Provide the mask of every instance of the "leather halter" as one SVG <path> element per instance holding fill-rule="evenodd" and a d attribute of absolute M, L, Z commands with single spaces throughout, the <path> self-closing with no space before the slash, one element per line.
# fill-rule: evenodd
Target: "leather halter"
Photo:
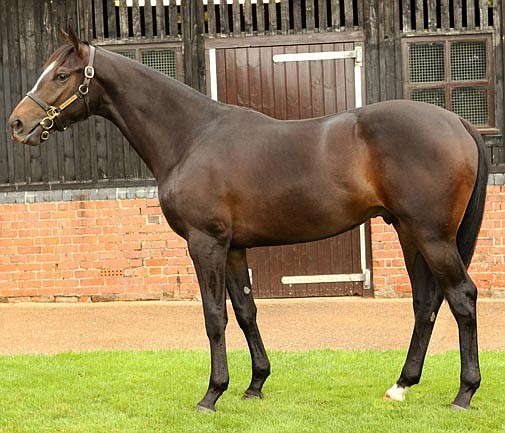
<path fill-rule="evenodd" d="M 80 98 L 84 102 L 86 109 L 86 117 L 89 117 L 90 113 L 89 106 L 86 96 L 89 91 L 89 85 L 90 81 L 94 76 L 95 71 L 93 66 L 95 54 L 95 47 L 89 44 L 89 57 L 88 64 L 84 69 L 84 81 L 79 85 L 78 90 L 58 107 L 52 106 L 48 104 L 43 100 L 32 92 L 28 92 L 26 95 L 35 102 L 46 112 L 47 116 L 42 119 L 39 123 L 43 130 L 40 137 L 42 142 L 48 139 L 50 135 L 50 132 L 55 126 L 58 131 L 64 131 L 69 125 L 64 126 L 60 117 L 59 117 L 64 109 Z"/>

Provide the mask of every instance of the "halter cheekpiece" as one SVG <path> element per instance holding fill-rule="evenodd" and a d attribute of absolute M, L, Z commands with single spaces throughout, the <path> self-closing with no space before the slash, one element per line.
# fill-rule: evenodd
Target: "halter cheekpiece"
<path fill-rule="evenodd" d="M 95 71 L 93 66 L 95 54 L 95 47 L 89 44 L 89 57 L 88 64 L 84 69 L 84 80 L 79 86 L 77 91 L 71 96 L 57 107 L 49 105 L 43 100 L 32 92 L 28 92 L 26 95 L 40 106 L 46 112 L 47 116 L 42 119 L 39 123 L 43 130 L 40 137 L 43 142 L 48 139 L 50 135 L 50 132 L 55 126 L 58 131 L 64 131 L 68 126 L 64 126 L 59 116 L 60 116 L 63 110 L 64 110 L 74 102 L 79 99 L 83 100 L 86 108 L 86 118 L 90 114 L 88 102 L 86 96 L 89 91 L 89 86 L 90 80 L 94 77 Z"/>

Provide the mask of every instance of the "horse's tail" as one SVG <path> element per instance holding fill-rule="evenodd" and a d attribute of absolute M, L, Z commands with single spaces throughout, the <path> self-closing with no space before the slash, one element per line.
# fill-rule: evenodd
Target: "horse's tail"
<path fill-rule="evenodd" d="M 460 119 L 465 128 L 475 141 L 478 151 L 478 169 L 475 183 L 473 191 L 457 234 L 457 244 L 459 252 L 464 263 L 467 268 L 469 267 L 475 248 L 477 238 L 481 225 L 483 217 L 486 194 L 486 189 L 488 181 L 489 165 L 486 146 L 480 134 L 470 123 L 463 119 Z"/>

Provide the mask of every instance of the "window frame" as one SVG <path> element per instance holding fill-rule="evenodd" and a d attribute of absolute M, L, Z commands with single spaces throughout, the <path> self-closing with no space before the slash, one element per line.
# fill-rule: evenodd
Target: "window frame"
<path fill-rule="evenodd" d="M 444 89 L 446 107 L 449 111 L 453 111 L 452 90 L 459 87 L 487 87 L 488 125 L 474 125 L 483 134 L 495 134 L 499 131 L 496 127 L 495 88 L 495 78 L 493 48 L 493 33 L 482 33 L 474 34 L 450 35 L 436 35 L 409 37 L 402 38 L 401 43 L 403 62 L 402 61 L 403 83 L 403 90 L 404 98 L 410 100 L 410 94 L 413 89 L 423 89 L 440 88 Z M 486 78 L 479 80 L 453 80 L 451 77 L 451 44 L 455 42 L 480 42 L 484 40 L 486 47 Z M 413 83 L 410 82 L 410 54 L 409 47 L 414 44 L 422 44 L 420 43 L 428 44 L 432 43 L 443 44 L 444 50 L 444 81 Z"/>

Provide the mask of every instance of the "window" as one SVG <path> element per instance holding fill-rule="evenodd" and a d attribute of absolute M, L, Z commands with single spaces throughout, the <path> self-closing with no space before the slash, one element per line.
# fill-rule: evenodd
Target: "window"
<path fill-rule="evenodd" d="M 456 113 L 471 122 L 483 132 L 490 131 L 495 128 L 494 109 L 494 102 L 492 74 L 492 54 L 491 37 L 486 35 L 436 38 L 406 38 L 402 41 L 404 58 L 404 95 L 408 99 L 430 103 L 443 107 Z"/>
<path fill-rule="evenodd" d="M 131 59 L 136 60 L 147 66 L 160 72 L 172 78 L 182 80 L 182 66 L 181 51 L 180 47 L 164 47 L 148 44 L 144 45 L 133 45 L 109 46 L 106 48 Z"/>

